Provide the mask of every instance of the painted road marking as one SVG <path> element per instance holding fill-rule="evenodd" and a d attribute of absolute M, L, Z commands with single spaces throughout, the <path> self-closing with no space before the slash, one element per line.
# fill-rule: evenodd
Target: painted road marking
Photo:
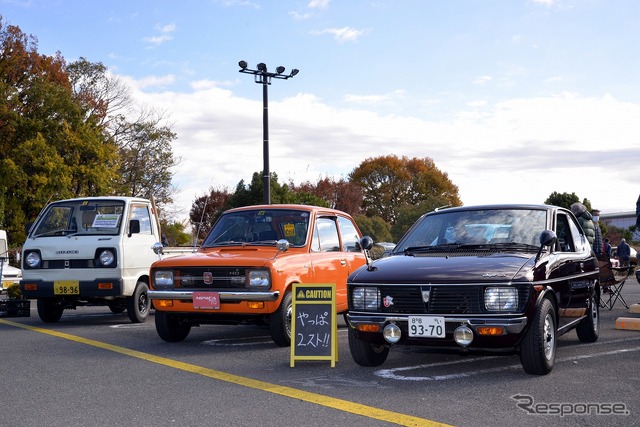
<path fill-rule="evenodd" d="M 460 372 L 451 374 L 422 376 L 415 376 L 405 375 L 401 373 L 423 369 L 431 370 L 437 368 L 462 364 L 468 364 L 483 360 L 488 360 L 502 358 L 506 356 L 483 356 L 471 359 L 466 358 L 453 361 L 442 362 L 403 367 L 391 369 L 383 369 L 375 371 L 374 375 L 387 379 L 391 379 L 403 381 L 440 381 L 453 380 L 461 378 L 493 373 L 503 371 L 517 369 L 522 369 L 521 364 L 506 365 L 493 368 L 472 370 L 465 372 Z M 597 357 L 615 355 L 624 353 L 640 351 L 640 347 L 634 347 L 583 355 L 566 357 L 556 359 L 556 362 L 574 362 L 581 360 Z M 637 339 L 628 339 L 616 340 L 615 342 L 637 341 Z M 613 342 L 608 340 L 607 345 Z"/>
<path fill-rule="evenodd" d="M 65 333 L 23 324 L 11 321 L 0 319 L 0 323 L 64 339 L 154 363 L 218 380 L 283 396 L 303 401 L 372 419 L 384 421 L 404 426 L 452 427 L 449 425 L 421 418 L 368 406 L 345 400 L 297 389 L 239 376 L 203 367 L 118 346 Z"/>

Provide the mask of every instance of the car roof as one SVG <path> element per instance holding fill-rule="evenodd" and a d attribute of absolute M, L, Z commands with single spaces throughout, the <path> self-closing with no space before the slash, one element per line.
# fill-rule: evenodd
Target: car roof
<path fill-rule="evenodd" d="M 350 215 L 342 211 L 335 209 L 311 205 L 289 204 L 262 204 L 260 205 L 253 205 L 234 208 L 225 211 L 225 213 L 229 212 L 233 212 L 253 210 L 272 210 L 276 209 L 281 210 L 299 210 L 324 214 L 330 214 L 335 215 L 339 214 L 345 216 L 350 216 Z"/>
<path fill-rule="evenodd" d="M 459 211 L 472 210 L 480 210 L 503 209 L 514 209 L 557 210 L 559 209 L 569 211 L 568 209 L 561 207 L 552 205 L 540 204 L 487 204 L 485 205 L 472 205 L 466 206 L 448 207 L 438 208 L 433 211 L 428 213 Z"/>

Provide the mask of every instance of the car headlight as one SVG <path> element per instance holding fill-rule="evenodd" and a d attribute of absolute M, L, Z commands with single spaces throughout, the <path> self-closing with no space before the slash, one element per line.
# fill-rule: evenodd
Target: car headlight
<path fill-rule="evenodd" d="M 352 304 L 354 309 L 359 310 L 377 310 L 380 305 L 380 293 L 378 288 L 372 287 L 354 287 L 352 293 Z"/>
<path fill-rule="evenodd" d="M 169 270 L 158 270 L 153 273 L 153 279 L 154 287 L 157 289 L 164 288 L 162 289 L 173 288 L 174 286 L 174 276 L 173 271 Z"/>
<path fill-rule="evenodd" d="M 248 283 L 249 287 L 253 287 L 268 288 L 270 287 L 270 277 L 269 270 L 265 270 L 261 269 L 262 270 L 248 270 Z"/>
<path fill-rule="evenodd" d="M 104 249 L 99 253 L 98 260 L 101 266 L 107 267 L 112 265 L 113 264 L 115 260 L 115 256 L 113 251 L 106 249 Z"/>
<path fill-rule="evenodd" d="M 32 251 L 27 254 L 25 258 L 25 264 L 30 268 L 39 268 L 41 264 L 41 258 L 40 254 L 36 251 Z"/>
<path fill-rule="evenodd" d="M 517 288 L 511 287 L 491 287 L 485 289 L 484 299 L 485 303 L 485 308 L 490 311 L 515 311 L 518 306 L 518 293 Z"/>

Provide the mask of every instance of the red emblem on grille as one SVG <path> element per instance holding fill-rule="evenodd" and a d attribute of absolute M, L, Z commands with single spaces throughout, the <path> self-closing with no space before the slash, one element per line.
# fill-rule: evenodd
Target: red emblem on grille
<path fill-rule="evenodd" d="M 213 276 L 211 272 L 205 272 L 203 275 L 203 280 L 205 284 L 209 285 L 213 283 Z"/>

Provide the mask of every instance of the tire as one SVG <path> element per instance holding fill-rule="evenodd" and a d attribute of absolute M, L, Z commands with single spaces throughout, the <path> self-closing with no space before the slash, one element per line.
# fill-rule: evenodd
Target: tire
<path fill-rule="evenodd" d="M 41 320 L 46 323 L 55 323 L 59 321 L 62 316 L 63 312 L 63 308 L 58 305 L 56 298 L 37 298 L 37 308 L 38 314 Z"/>
<path fill-rule="evenodd" d="M 553 304 L 550 300 L 545 298 L 539 305 L 533 317 L 532 322 L 523 339 L 520 351 L 520 359 L 525 372 L 535 375 L 544 375 L 549 373 L 553 368 L 555 361 L 557 341 L 557 335 L 556 318 Z"/>
<path fill-rule="evenodd" d="M 147 320 L 151 307 L 151 303 L 147 293 L 149 289 L 147 284 L 143 281 L 139 281 L 136 286 L 133 295 L 127 298 L 127 314 L 132 323 L 143 323 Z"/>
<path fill-rule="evenodd" d="M 291 323 L 292 317 L 292 297 L 291 292 L 286 292 L 277 311 L 270 315 L 269 322 L 271 337 L 275 344 L 282 347 L 286 347 L 291 345 L 291 331 L 292 327 Z"/>
<path fill-rule="evenodd" d="M 578 338 L 581 342 L 590 343 L 597 341 L 599 334 L 599 323 L 600 319 L 599 314 L 599 305 L 594 293 L 590 299 L 587 317 L 577 326 L 576 330 Z"/>
<path fill-rule="evenodd" d="M 385 345 L 375 344 L 358 339 L 354 330 L 349 325 L 348 330 L 348 338 L 350 351 L 353 359 L 358 365 L 366 367 L 373 367 L 382 365 L 386 360 L 388 356 L 390 347 Z"/>
<path fill-rule="evenodd" d="M 167 342 L 179 342 L 184 340 L 189 335 L 191 328 L 191 324 L 181 323 L 179 317 L 171 313 L 156 310 L 155 316 L 155 324 L 157 332 L 161 339 Z"/>

